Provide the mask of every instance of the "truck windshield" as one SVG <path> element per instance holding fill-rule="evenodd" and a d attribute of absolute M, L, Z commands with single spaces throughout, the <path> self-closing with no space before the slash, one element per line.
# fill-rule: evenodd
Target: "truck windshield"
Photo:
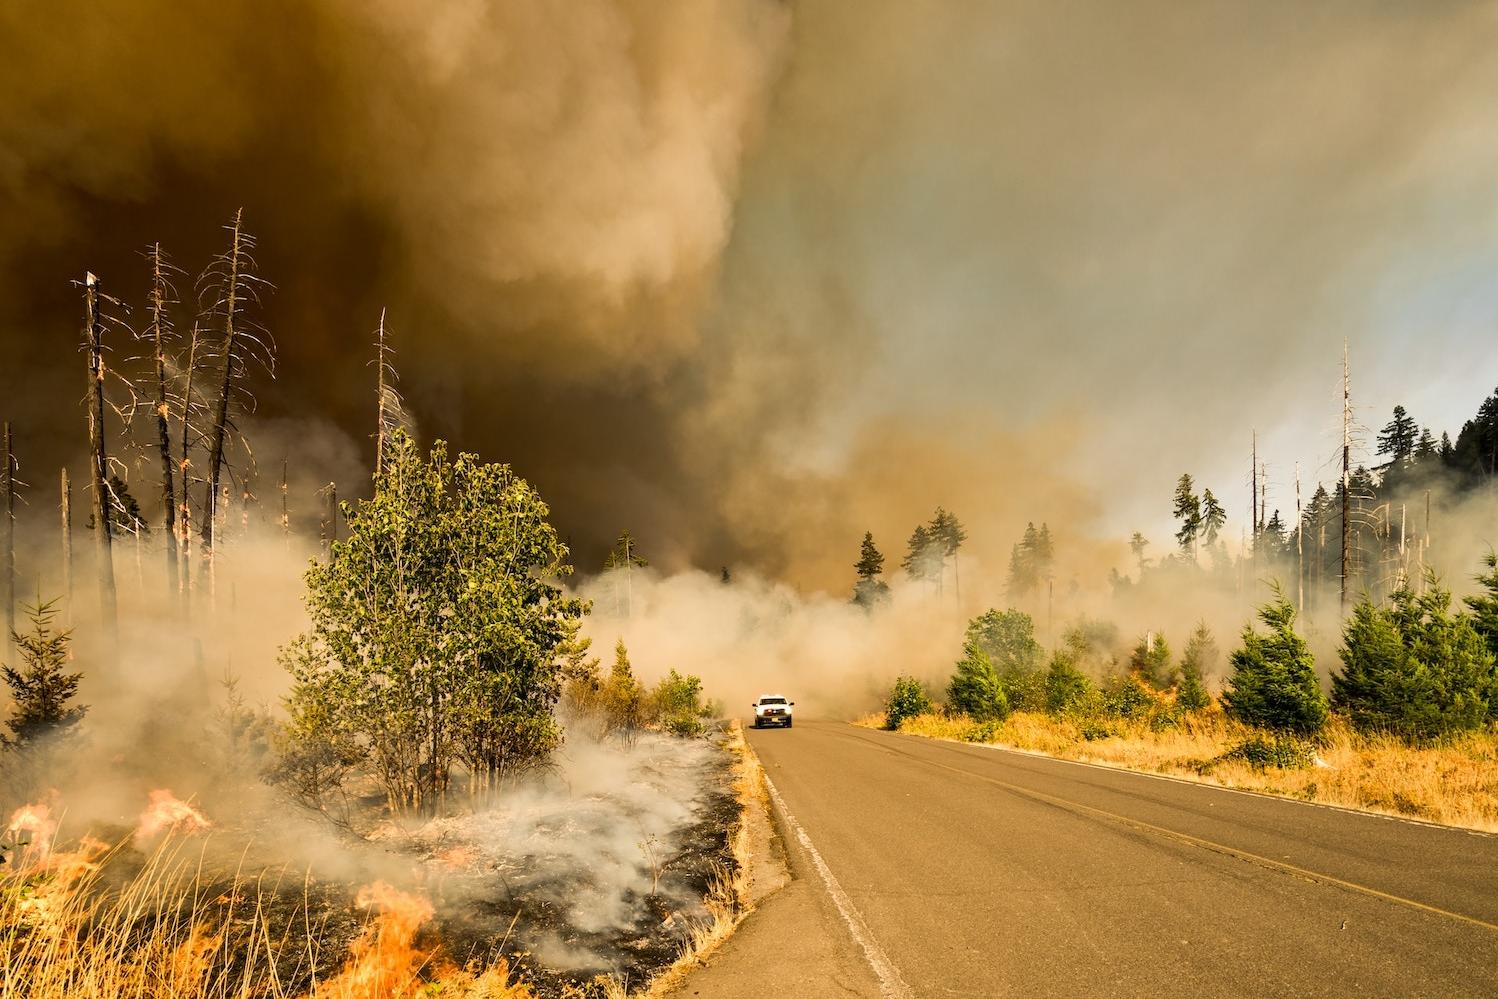
<path fill-rule="evenodd" d="M 786 702 L 785 698 L 781 697 L 767 697 L 761 699 L 760 703 L 766 705 L 776 704 L 777 705 L 785 704 Z"/>

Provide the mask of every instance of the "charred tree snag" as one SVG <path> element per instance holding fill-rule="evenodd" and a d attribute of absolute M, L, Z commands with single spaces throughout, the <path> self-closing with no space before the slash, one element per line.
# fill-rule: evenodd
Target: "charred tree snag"
<path fill-rule="evenodd" d="M 88 360 L 88 423 L 90 436 L 91 502 L 94 521 L 96 564 L 99 580 L 101 622 L 107 641 L 112 643 L 117 633 L 117 600 L 113 570 L 110 504 L 107 497 L 109 464 L 105 441 L 105 366 L 102 343 L 104 325 L 101 318 L 97 276 L 89 272 L 84 279 L 85 343 Z"/>
<path fill-rule="evenodd" d="M 72 523 L 71 511 L 72 493 L 70 478 L 67 468 L 62 467 L 60 477 L 60 525 L 62 544 L 62 567 L 64 596 L 66 603 L 67 620 L 72 621 L 73 581 L 73 565 L 71 527 Z"/>
<path fill-rule="evenodd" d="M 153 347 L 155 375 L 155 404 L 158 441 L 162 471 L 163 522 L 167 565 L 167 581 L 169 600 L 174 598 L 179 588 L 179 562 L 177 549 L 175 477 L 169 426 L 170 407 L 168 393 L 166 340 L 169 335 L 167 306 L 171 298 L 159 241 L 148 252 L 152 281 L 149 295 L 151 318 L 148 336 Z"/>
<path fill-rule="evenodd" d="M 15 630 L 15 532 L 14 507 L 16 462 L 14 457 L 11 425 L 6 421 L 0 431 L 0 600 L 4 603 L 5 625 L 4 647 L 8 661 L 13 651 L 12 636 Z"/>

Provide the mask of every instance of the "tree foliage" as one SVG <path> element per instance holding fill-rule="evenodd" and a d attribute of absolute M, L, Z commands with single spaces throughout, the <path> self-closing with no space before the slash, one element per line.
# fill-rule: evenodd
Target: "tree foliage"
<path fill-rule="evenodd" d="M 1393 732 L 1412 742 L 1428 741 L 1452 733 L 1483 728 L 1498 700 L 1498 679 L 1494 670 L 1494 657 L 1469 616 L 1450 613 L 1450 593 L 1431 580 L 1424 595 L 1405 588 L 1395 593 L 1387 607 L 1379 608 L 1366 597 L 1357 605 L 1344 631 L 1341 674 L 1333 677 L 1333 704 L 1347 714 L 1359 730 Z"/>
<path fill-rule="evenodd" d="M 288 702 L 291 740 L 338 760 L 357 760 L 357 767 L 380 782 L 393 810 L 435 809 L 447 793 L 452 769 L 461 763 L 474 791 L 492 791 L 502 780 L 545 762 L 562 738 L 552 712 L 561 687 L 563 659 L 576 635 L 570 624 L 587 610 L 583 602 L 564 596 L 557 581 L 571 570 L 540 496 L 505 465 L 484 463 L 467 453 L 450 462 L 442 441 L 425 458 L 402 430 L 389 439 L 383 472 L 375 477 L 373 498 L 356 506 L 344 504 L 349 536 L 332 544 L 329 562 L 312 564 L 305 576 L 311 628 L 283 650 L 283 663 L 294 679 Z"/>
<path fill-rule="evenodd" d="M 963 658 L 958 661 L 948 687 L 948 703 L 955 710 L 966 714 L 978 721 L 1001 720 L 1009 715 L 1010 706 L 998 671 L 992 658 L 977 641 L 970 639 L 965 646 Z"/>
<path fill-rule="evenodd" d="M 876 546 L 871 532 L 866 532 L 860 546 L 860 556 L 855 565 L 857 575 L 852 602 L 867 609 L 885 602 L 889 596 L 889 587 L 880 577 L 883 571 L 884 556 Z"/>
<path fill-rule="evenodd" d="M 933 704 L 923 685 L 913 677 L 900 675 L 895 682 L 887 699 L 885 709 L 885 729 L 897 731 L 904 720 L 932 711 Z"/>
<path fill-rule="evenodd" d="M 0 736 L 0 743 L 9 748 L 26 749 L 45 739 L 63 736 L 80 723 L 88 708 L 73 703 L 82 674 L 68 671 L 72 631 L 57 627 L 58 600 L 22 605 L 31 627 L 25 632 L 13 631 L 10 637 L 21 659 L 18 667 L 7 664 L 0 668 L 13 703 L 6 724 L 11 734 Z"/>
<path fill-rule="evenodd" d="M 1211 697 L 1206 687 L 1205 678 L 1216 673 L 1221 656 L 1221 652 L 1207 625 L 1202 621 L 1193 632 L 1185 648 L 1179 671 L 1180 676 L 1176 702 L 1189 711 L 1199 711 L 1211 706 Z"/>
<path fill-rule="evenodd" d="M 1176 680 L 1170 649 L 1162 633 L 1152 631 L 1142 637 L 1130 656 L 1129 671 L 1151 687 L 1162 690 L 1172 687 Z"/>
<path fill-rule="evenodd" d="M 1316 676 L 1313 657 L 1306 643 L 1294 630 L 1295 609 L 1282 593 L 1277 592 L 1275 598 L 1260 608 L 1259 617 L 1268 634 L 1258 634 L 1251 624 L 1244 628 L 1241 647 L 1230 657 L 1233 669 L 1223 696 L 1224 705 L 1230 715 L 1245 723 L 1300 735 L 1314 734 L 1324 726 L 1327 716 L 1327 701 Z"/>
<path fill-rule="evenodd" d="M 1201 500 L 1195 492 L 1193 478 L 1188 474 L 1182 474 L 1179 478 L 1174 496 L 1173 516 L 1181 523 L 1176 535 L 1176 540 L 1183 554 L 1194 560 L 1196 552 L 1196 543 L 1203 530 L 1203 517 Z"/>

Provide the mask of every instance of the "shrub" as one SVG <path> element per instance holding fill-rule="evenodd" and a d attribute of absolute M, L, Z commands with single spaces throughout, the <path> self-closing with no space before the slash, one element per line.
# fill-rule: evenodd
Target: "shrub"
<path fill-rule="evenodd" d="M 1231 716 L 1243 722 L 1277 731 L 1306 735 L 1316 733 L 1326 724 L 1327 702 L 1314 671 L 1314 659 L 1306 643 L 1293 629 L 1295 610 L 1282 593 L 1277 592 L 1275 598 L 1260 609 L 1259 617 L 1268 630 L 1268 635 L 1259 635 L 1251 625 L 1244 627 L 1242 647 L 1232 655 L 1233 673 L 1223 697 L 1224 705 Z"/>
<path fill-rule="evenodd" d="M 1113 728 L 1104 723 L 1097 721 L 1089 721 L 1082 724 L 1079 731 L 1082 738 L 1087 741 L 1095 741 L 1112 737 L 1116 734 Z"/>
<path fill-rule="evenodd" d="M 895 682 L 886 703 L 885 729 L 898 730 L 903 720 L 929 712 L 934 706 L 923 685 L 911 676 L 900 676 Z"/>
<path fill-rule="evenodd" d="M 1136 678 L 1131 675 L 1118 678 L 1103 692 L 1100 706 L 1103 713 L 1116 717 L 1128 719 L 1145 716 L 1157 703 L 1156 699 Z"/>
<path fill-rule="evenodd" d="M 1468 616 L 1449 613 L 1450 593 L 1432 582 L 1427 594 L 1417 595 L 1406 588 L 1395 594 L 1388 609 L 1377 608 L 1366 598 L 1358 604 L 1346 626 L 1340 651 L 1343 673 L 1333 677 L 1333 702 L 1360 731 L 1389 731 L 1411 742 L 1429 741 L 1448 734 L 1484 728 L 1495 696 L 1494 658 Z"/>
<path fill-rule="evenodd" d="M 701 703 L 702 685 L 699 677 L 692 675 L 684 675 L 673 669 L 661 680 L 650 694 L 648 711 L 657 725 L 670 734 L 686 737 L 701 735 L 705 729 L 703 718 L 709 716 L 709 710 Z"/>
<path fill-rule="evenodd" d="M 985 650 L 976 641 L 968 640 L 965 657 L 958 662 L 948 688 L 948 698 L 951 709 L 967 714 L 976 721 L 1001 720 L 1009 714 L 1009 703 L 993 661 Z"/>
<path fill-rule="evenodd" d="M 1092 685 L 1087 676 L 1077 669 L 1072 655 L 1067 652 L 1058 652 L 1053 658 L 1049 669 L 1045 676 L 1045 709 L 1052 714 L 1060 715 L 1074 710 L 1084 703 L 1092 690 Z"/>
<path fill-rule="evenodd" d="M 1310 746 L 1298 739 L 1281 736 L 1268 737 L 1255 735 L 1233 746 L 1220 756 L 1219 761 L 1240 760 L 1259 770 L 1271 767 L 1286 769 L 1304 769 L 1314 764 L 1314 752 Z"/>
<path fill-rule="evenodd" d="M 973 743 L 986 743 L 994 741 L 1003 726 L 1003 721 L 995 719 L 988 719 L 973 726 L 962 735 L 964 740 Z"/>

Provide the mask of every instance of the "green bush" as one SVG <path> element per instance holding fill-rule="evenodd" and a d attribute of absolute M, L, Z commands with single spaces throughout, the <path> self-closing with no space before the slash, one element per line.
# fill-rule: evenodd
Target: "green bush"
<path fill-rule="evenodd" d="M 932 708 L 933 704 L 923 685 L 911 676 L 900 676 L 895 682 L 886 702 L 885 713 L 885 729 L 898 730 L 904 720 L 929 712 Z"/>
<path fill-rule="evenodd" d="M 1321 730 L 1327 719 L 1327 701 L 1315 673 L 1313 656 L 1305 642 L 1293 629 L 1295 618 L 1294 608 L 1282 593 L 1277 592 L 1275 599 L 1260 608 L 1259 617 L 1268 629 L 1268 635 L 1259 635 L 1251 625 L 1245 627 L 1242 647 L 1232 655 L 1233 673 L 1223 697 L 1224 705 L 1231 716 L 1247 724 L 1299 735 L 1311 735 Z"/>
<path fill-rule="evenodd" d="M 1116 679 L 1103 693 L 1101 700 L 1101 709 L 1104 713 L 1115 717 L 1129 719 L 1144 716 L 1158 703 L 1152 694 L 1134 676 L 1125 676 Z"/>
<path fill-rule="evenodd" d="M 1177 690 L 1177 704 L 1188 712 L 1202 711 L 1211 706 L 1212 698 L 1205 685 L 1205 674 L 1215 671 L 1221 654 L 1206 624 L 1202 623 L 1196 629 L 1188 642 L 1180 667 L 1180 678 Z"/>
<path fill-rule="evenodd" d="M 1059 715 L 1074 711 L 1086 701 L 1093 688 L 1087 676 L 1077 669 L 1073 655 L 1065 651 L 1056 653 L 1045 677 L 1045 708 L 1050 714 Z"/>
<path fill-rule="evenodd" d="M 1450 594 L 1432 581 L 1427 593 L 1419 596 L 1406 589 L 1395 594 L 1388 609 L 1377 608 L 1366 598 L 1359 603 L 1346 626 L 1340 654 L 1344 666 L 1341 674 L 1333 677 L 1333 705 L 1345 712 L 1359 731 L 1389 731 L 1411 742 L 1426 742 L 1442 736 L 1485 727 L 1498 690 L 1494 674 L 1494 658 L 1469 616 L 1449 613 Z"/>
<path fill-rule="evenodd" d="M 1274 768 L 1291 769 L 1306 769 L 1314 764 L 1314 751 L 1311 746 L 1297 739 L 1281 736 L 1268 737 L 1255 735 L 1232 747 L 1221 756 L 1219 760 L 1241 760 L 1256 769 Z"/>
<path fill-rule="evenodd" d="M 1113 728 L 1100 721 L 1087 721 L 1080 726 L 1081 737 L 1086 741 L 1095 741 L 1112 737 L 1116 734 Z"/>
<path fill-rule="evenodd" d="M 1002 720 L 990 719 L 977 724 L 963 735 L 964 740 L 971 743 L 988 743 L 994 740 L 1003 725 Z"/>
<path fill-rule="evenodd" d="M 684 675 L 673 669 L 655 687 L 649 697 L 648 713 L 662 730 L 676 736 L 689 737 L 701 735 L 705 730 L 704 718 L 708 712 L 702 701 L 702 683 L 698 676 Z"/>

